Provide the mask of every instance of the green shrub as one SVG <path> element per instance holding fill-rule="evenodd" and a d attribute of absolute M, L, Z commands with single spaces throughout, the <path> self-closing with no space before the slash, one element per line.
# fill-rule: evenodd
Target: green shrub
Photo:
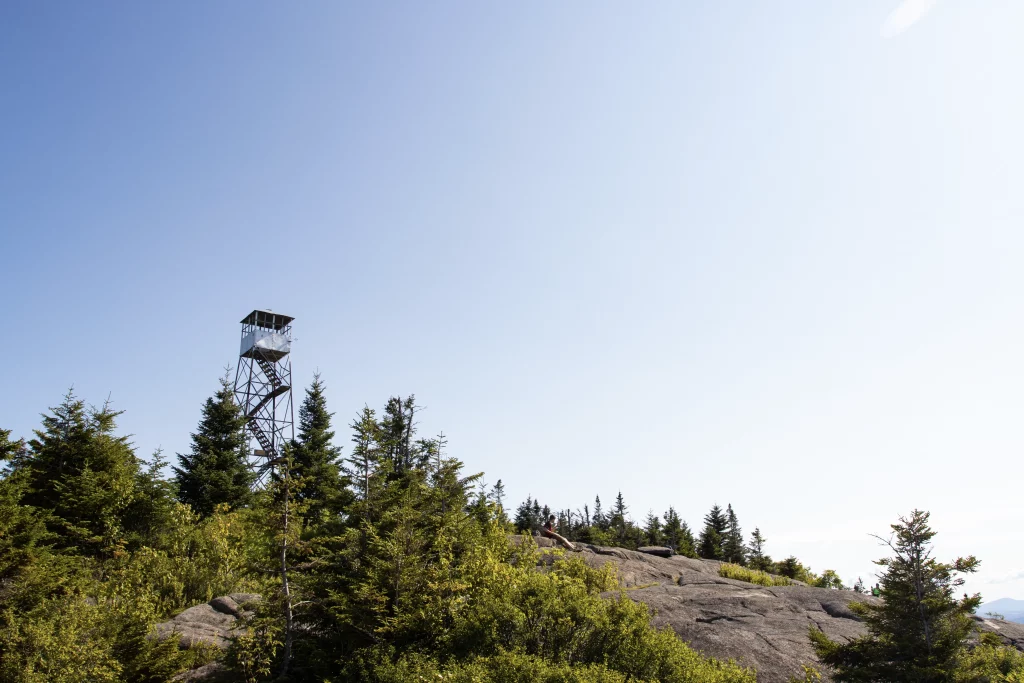
<path fill-rule="evenodd" d="M 813 582 L 813 586 L 829 589 L 844 590 L 845 587 L 838 575 L 834 570 L 826 569 L 817 580 Z"/>
<path fill-rule="evenodd" d="M 981 643 L 963 657 L 954 679 L 958 683 L 987 683 L 991 682 L 1014 683 L 1024 683 L 1024 654 L 1014 648 L 1004 646 L 999 636 L 992 633 L 986 633 L 981 635 Z"/>
<path fill-rule="evenodd" d="M 723 577 L 747 582 L 768 587 L 793 585 L 787 577 L 775 576 L 762 571 L 746 568 L 735 564 L 727 563 L 723 563 L 719 570 L 719 575 Z"/>

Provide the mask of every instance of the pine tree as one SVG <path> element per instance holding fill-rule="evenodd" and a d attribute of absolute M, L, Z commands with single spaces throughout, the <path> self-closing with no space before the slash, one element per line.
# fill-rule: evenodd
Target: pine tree
<path fill-rule="evenodd" d="M 728 521 L 724 512 L 716 503 L 704 519 L 705 525 L 699 540 L 698 554 L 705 559 L 724 560 L 723 544 L 728 527 Z"/>
<path fill-rule="evenodd" d="M 508 518 L 504 509 L 505 489 L 502 481 L 500 478 L 492 488 L 490 493 L 490 497 L 498 507 L 498 519 L 503 523 L 508 523 Z"/>
<path fill-rule="evenodd" d="M 627 517 L 628 509 L 624 502 L 623 494 L 619 490 L 610 517 L 610 524 L 616 531 L 617 538 L 620 544 L 625 541 L 627 528 Z"/>
<path fill-rule="evenodd" d="M 392 397 L 388 400 L 384 412 L 384 416 L 380 423 L 380 443 L 385 454 L 392 464 L 392 468 L 396 476 L 400 476 L 414 467 L 422 466 L 422 443 L 413 440 L 416 431 L 415 415 L 419 407 L 415 404 L 415 396 L 411 395 L 407 398 Z"/>
<path fill-rule="evenodd" d="M 731 505 L 732 504 L 728 504 L 726 513 L 727 527 L 723 535 L 722 550 L 725 561 L 744 566 L 746 563 L 746 556 L 743 535 L 736 515 Z"/>
<path fill-rule="evenodd" d="M 660 546 L 663 542 L 662 526 L 660 521 L 651 509 L 648 513 L 645 519 L 644 531 L 647 543 L 653 546 Z"/>
<path fill-rule="evenodd" d="M 973 628 L 971 615 L 980 603 L 980 595 L 958 599 L 954 593 L 965 581 L 956 575 L 975 572 L 979 563 L 973 556 L 945 564 L 933 558 L 931 545 L 935 532 L 929 527 L 929 512 L 914 510 L 909 517 L 900 517 L 889 539 L 881 539 L 891 550 L 892 556 L 875 562 L 886 570 L 880 581 L 882 600 L 877 604 L 851 603 L 863 618 L 869 634 L 845 643 L 834 642 L 813 628 L 810 635 L 819 659 L 833 670 L 835 681 L 912 681 L 937 683 L 954 680 Z"/>
<path fill-rule="evenodd" d="M 0 585 L 11 586 L 23 567 L 31 563 L 38 555 L 40 551 L 52 537 L 47 531 L 43 517 L 36 508 L 21 503 L 27 488 L 27 472 L 17 465 L 25 454 L 24 441 L 10 439 L 10 430 L 0 430 L 0 463 L 7 461 L 12 463 L 9 470 L 0 474 Z M 0 646 L 0 659 L 3 654 Z"/>
<path fill-rule="evenodd" d="M 375 411 L 367 406 L 365 406 L 350 426 L 353 433 L 352 439 L 353 445 L 352 454 L 344 460 L 343 471 L 351 481 L 356 491 L 358 500 L 366 506 L 370 503 L 372 487 L 371 482 L 379 467 L 382 455 L 379 443 L 379 425 L 377 421 Z"/>
<path fill-rule="evenodd" d="M 694 558 L 698 558 L 697 545 L 689 525 L 683 520 L 681 524 L 679 547 L 677 549 L 677 553 L 686 557 Z"/>
<path fill-rule="evenodd" d="M 601 501 L 599 496 L 595 496 L 594 511 L 592 516 L 593 524 L 602 530 L 607 530 L 608 526 L 608 521 L 606 517 L 603 513 Z"/>
<path fill-rule="evenodd" d="M 504 508 L 505 489 L 502 481 L 500 478 L 491 490 L 491 498 L 500 508 Z"/>
<path fill-rule="evenodd" d="M 330 429 L 333 413 L 328 412 L 324 392 L 325 386 L 316 372 L 299 411 L 299 432 L 297 444 L 293 446 L 294 464 L 291 474 L 296 479 L 294 494 L 297 502 L 307 505 L 307 519 L 311 525 L 317 525 L 332 516 L 336 517 L 350 500 L 351 496 L 342 475 L 340 449 L 333 445 L 334 432 Z"/>
<path fill-rule="evenodd" d="M 202 410 L 202 417 L 197 430 L 192 436 L 191 453 L 177 455 L 180 467 L 173 467 L 180 501 L 189 505 L 201 516 L 209 516 L 218 505 L 225 504 L 232 508 L 246 506 L 252 500 L 251 488 L 253 476 L 247 464 L 247 440 L 244 429 L 247 420 L 234 400 L 231 384 L 226 374 L 221 380 L 221 387 L 213 397 L 207 399 Z"/>
<path fill-rule="evenodd" d="M 748 563 L 750 567 L 762 571 L 769 571 L 772 567 L 772 562 L 770 557 L 764 553 L 764 547 L 767 541 L 760 532 L 759 528 L 755 528 L 750 540 L 747 550 L 749 557 Z"/>
<path fill-rule="evenodd" d="M 126 437 L 114 436 L 118 412 L 111 410 L 108 402 L 100 408 L 89 409 L 69 391 L 61 404 L 43 417 L 42 429 L 38 430 L 26 449 L 18 442 L 3 447 L 13 457 L 10 475 L 22 483 L 20 504 L 48 511 L 50 528 L 60 535 L 60 546 L 99 556 L 110 556 L 129 545 L 129 528 L 135 521 L 128 514 L 140 495 L 137 486 L 141 472 L 140 463 Z"/>
<path fill-rule="evenodd" d="M 517 532 L 522 533 L 533 531 L 533 515 L 532 511 L 533 501 L 531 496 L 529 496 L 521 505 L 517 507 L 515 517 L 513 522 Z"/>
<path fill-rule="evenodd" d="M 163 471 L 167 463 L 162 453 L 162 449 L 156 449 L 145 469 L 139 468 L 135 485 L 136 495 L 125 511 L 125 528 L 129 535 L 130 544 L 155 546 L 159 545 L 164 534 L 173 530 L 178 521 L 175 516 L 176 500 L 174 483 L 164 478 Z"/>
<path fill-rule="evenodd" d="M 664 514 L 664 521 L 662 529 L 663 539 L 664 543 L 678 554 L 682 538 L 682 520 L 672 506 Z"/>
<path fill-rule="evenodd" d="M 13 461 L 23 453 L 25 445 L 23 440 L 12 441 L 10 438 L 11 431 L 0 429 L 0 463 L 4 463 L 9 461 Z"/>
<path fill-rule="evenodd" d="M 806 569 L 798 559 L 794 556 L 789 556 L 775 564 L 775 573 L 789 578 L 802 580 L 802 576 L 806 573 Z"/>

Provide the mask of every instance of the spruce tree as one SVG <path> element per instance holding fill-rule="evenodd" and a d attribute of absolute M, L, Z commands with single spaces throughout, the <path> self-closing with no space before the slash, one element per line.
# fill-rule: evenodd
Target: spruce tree
<path fill-rule="evenodd" d="M 663 542 L 674 551 L 679 553 L 681 539 L 682 525 L 682 520 L 672 506 L 664 514 L 664 520 L 662 528 Z"/>
<path fill-rule="evenodd" d="M 317 372 L 308 388 L 299 411 L 299 432 L 297 444 L 293 448 L 294 465 L 291 474 L 295 478 L 294 495 L 297 503 L 306 504 L 307 516 L 310 524 L 316 525 L 341 512 L 351 496 L 342 475 L 340 449 L 333 445 L 334 433 L 331 429 L 331 419 L 334 415 L 327 410 L 324 392 L 325 386 Z"/>
<path fill-rule="evenodd" d="M 617 539 L 619 543 L 625 542 L 627 527 L 627 517 L 628 509 L 624 502 L 623 494 L 619 490 L 610 517 L 611 526 L 616 530 Z"/>
<path fill-rule="evenodd" d="M 599 496 L 595 496 L 594 510 L 592 518 L 594 526 L 595 526 L 604 531 L 608 529 L 608 521 L 602 510 L 602 505 Z"/>
<path fill-rule="evenodd" d="M 807 570 L 795 556 L 788 556 L 774 565 L 775 573 L 793 579 L 802 580 L 806 577 Z"/>
<path fill-rule="evenodd" d="M 417 466 L 422 467 L 423 443 L 413 440 L 416 430 L 415 415 L 420 406 L 415 405 L 415 396 L 411 395 L 407 398 L 391 397 L 386 404 L 383 418 L 380 423 L 380 443 L 384 452 L 392 465 L 393 471 L 397 477 Z"/>
<path fill-rule="evenodd" d="M 365 405 L 356 418 L 350 425 L 353 435 L 351 439 L 353 443 L 352 454 L 344 460 L 343 471 L 350 480 L 357 494 L 357 499 L 367 506 L 372 496 L 372 479 L 380 467 L 383 453 L 380 444 L 380 427 L 373 409 Z"/>
<path fill-rule="evenodd" d="M 705 559 L 724 560 L 723 544 L 728 527 L 728 520 L 723 510 L 716 503 L 704 518 L 705 525 L 700 537 L 698 545 L 698 554 Z"/>
<path fill-rule="evenodd" d="M 772 562 L 770 556 L 766 555 L 764 551 L 766 540 L 761 533 L 759 528 L 755 528 L 750 540 L 747 550 L 749 566 L 760 571 L 769 571 L 772 567 Z"/>
<path fill-rule="evenodd" d="M 650 510 L 645 519 L 644 532 L 648 545 L 657 546 L 662 545 L 663 541 L 662 525 L 658 517 Z"/>
<path fill-rule="evenodd" d="M 492 488 L 490 495 L 491 499 L 497 504 L 499 508 L 504 508 L 505 489 L 502 481 L 500 478 Z"/>
<path fill-rule="evenodd" d="M 697 544 L 690 528 L 687 522 L 682 521 L 681 525 L 679 546 L 676 553 L 687 557 L 694 558 L 698 558 L 697 548 Z"/>
<path fill-rule="evenodd" d="M 931 545 L 935 532 L 929 527 L 929 512 L 914 510 L 909 517 L 900 517 L 889 539 L 881 539 L 891 550 L 892 556 L 875 562 L 886 570 L 880 581 L 882 601 L 876 604 L 851 603 L 851 607 L 861 614 L 868 631 L 867 635 L 845 643 L 833 642 L 823 633 L 812 628 L 810 635 L 819 659 L 832 670 L 835 681 L 910 681 L 936 683 L 957 680 L 957 672 L 974 628 L 971 615 L 981 601 L 980 595 L 958 599 L 955 594 L 965 579 L 956 575 L 975 572 L 980 562 L 972 556 L 944 564 L 933 557 Z"/>
<path fill-rule="evenodd" d="M 508 517 L 504 507 L 505 491 L 503 483 L 500 478 L 492 488 L 490 493 L 490 497 L 497 506 L 498 511 L 497 515 L 500 522 L 504 523 L 508 523 Z"/>
<path fill-rule="evenodd" d="M 0 429 L 0 463 L 3 463 L 14 460 L 23 453 L 25 445 L 23 440 L 12 441 L 10 438 L 11 431 Z"/>
<path fill-rule="evenodd" d="M 110 409 L 109 403 L 98 409 L 86 409 L 85 404 L 69 391 L 61 404 L 43 417 L 42 429 L 36 431 L 28 449 L 6 447 L 14 456 L 11 473 L 25 482 L 20 504 L 49 511 L 51 528 L 61 535 L 59 545 L 92 555 L 108 555 L 128 546 L 129 510 L 140 495 L 137 486 L 141 466 L 126 437 L 115 436 L 116 418 L 120 413 Z"/>
<path fill-rule="evenodd" d="M 523 503 L 517 507 L 514 521 L 514 525 L 517 532 L 525 533 L 533 530 L 533 515 L 532 510 L 533 502 L 532 497 L 528 495 L 527 499 Z"/>
<path fill-rule="evenodd" d="M 178 498 L 202 516 L 210 516 L 218 505 L 225 504 L 232 509 L 250 504 L 253 476 L 247 464 L 247 438 L 244 431 L 246 420 L 235 400 L 229 379 L 226 374 L 221 380 L 221 388 L 211 397 L 206 400 L 202 409 L 202 417 L 196 432 L 192 434 L 191 453 L 178 455 L 179 466 L 173 468 L 178 489 Z"/>
<path fill-rule="evenodd" d="M 722 545 L 722 550 L 725 561 L 744 566 L 746 563 L 746 556 L 743 535 L 736 515 L 731 505 L 728 503 L 726 512 L 727 528 L 724 533 Z"/>

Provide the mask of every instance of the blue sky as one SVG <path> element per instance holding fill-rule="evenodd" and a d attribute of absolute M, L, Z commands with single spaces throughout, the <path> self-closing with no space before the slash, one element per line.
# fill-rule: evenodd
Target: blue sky
<path fill-rule="evenodd" d="M 1021 504 L 1024 252 L 1024 95 L 1018 86 L 1024 6 L 1012 0 L 939 0 L 923 19 L 891 39 L 880 36 L 896 0 L 781 3 L 398 3 L 372 7 L 349 3 L 7 3 L 0 7 L 0 270 L 8 349 L 0 425 L 26 436 L 69 386 L 92 403 L 111 396 L 141 453 L 185 451 L 202 402 L 237 355 L 240 318 L 258 306 L 296 316 L 293 366 L 302 385 L 320 368 L 345 446 L 347 424 L 364 403 L 380 407 L 389 395 L 415 393 L 423 405 L 422 432 L 448 434 L 451 453 L 505 485 L 514 504 L 531 494 L 556 507 L 578 507 L 621 490 L 635 517 L 674 505 L 695 528 L 711 504 L 732 502 L 748 532 L 760 526 L 775 557 L 794 553 L 814 567 L 868 580 L 881 551 L 870 537 L 915 506 L 932 510 L 941 555 L 977 554 L 984 563 L 968 587 L 992 597 L 1024 598 L 1024 509 Z"/>

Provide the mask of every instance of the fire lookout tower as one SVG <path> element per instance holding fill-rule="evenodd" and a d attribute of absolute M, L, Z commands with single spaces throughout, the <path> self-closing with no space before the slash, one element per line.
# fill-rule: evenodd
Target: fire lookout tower
<path fill-rule="evenodd" d="M 290 357 L 292 317 L 257 308 L 241 321 L 242 327 L 240 353 L 234 385 L 235 397 L 247 419 L 247 428 L 260 447 L 252 451 L 253 457 L 250 464 L 257 473 L 257 481 L 261 480 L 277 463 L 284 445 L 294 437 L 294 414 L 291 389 L 292 379 Z"/>

